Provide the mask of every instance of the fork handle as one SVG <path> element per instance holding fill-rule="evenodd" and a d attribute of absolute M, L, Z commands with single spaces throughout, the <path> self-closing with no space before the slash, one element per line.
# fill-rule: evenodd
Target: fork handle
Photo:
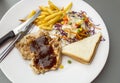
<path fill-rule="evenodd" d="M 9 32 L 1 38 L 0 39 L 0 46 L 5 43 L 8 39 L 15 37 L 15 35 L 13 31 L 11 31 Z"/>
<path fill-rule="evenodd" d="M 15 44 L 21 36 L 23 34 L 18 34 L 14 41 L 10 43 L 8 47 L 0 54 L 0 64 L 4 59 L 14 47 L 15 45 Z"/>

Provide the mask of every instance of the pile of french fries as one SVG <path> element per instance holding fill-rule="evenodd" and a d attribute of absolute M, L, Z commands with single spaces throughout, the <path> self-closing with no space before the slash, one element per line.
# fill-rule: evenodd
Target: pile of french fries
<path fill-rule="evenodd" d="M 66 7 L 61 9 L 59 8 L 49 0 L 48 3 L 49 6 L 41 6 L 39 7 L 41 11 L 41 13 L 34 22 L 34 24 L 38 26 L 39 28 L 47 30 L 52 30 L 54 24 L 63 18 L 66 13 L 72 8 L 72 3 L 69 3 Z M 30 14 L 29 18 L 31 16 Z"/>

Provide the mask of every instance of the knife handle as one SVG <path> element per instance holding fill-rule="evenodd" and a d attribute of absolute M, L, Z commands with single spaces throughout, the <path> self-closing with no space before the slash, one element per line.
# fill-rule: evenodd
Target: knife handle
<path fill-rule="evenodd" d="M 0 46 L 4 43 L 9 39 L 15 37 L 15 35 L 13 31 L 8 32 L 5 36 L 4 35 L 1 39 L 0 37 Z"/>

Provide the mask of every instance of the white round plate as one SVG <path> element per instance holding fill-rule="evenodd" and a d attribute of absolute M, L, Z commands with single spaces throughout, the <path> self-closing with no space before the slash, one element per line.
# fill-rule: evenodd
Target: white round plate
<path fill-rule="evenodd" d="M 8 78 L 14 83 L 89 83 L 93 81 L 96 78 L 103 68 L 106 62 L 108 56 L 109 48 L 109 38 L 108 34 L 107 29 L 102 19 L 98 13 L 88 4 L 85 2 L 81 0 L 52 0 L 53 4 L 54 3 L 61 8 L 64 6 L 64 7 L 70 3 L 71 1 L 73 4 L 72 10 L 76 11 L 80 11 L 81 10 L 85 11 L 95 24 L 100 24 L 100 25 L 101 30 L 98 31 L 102 32 L 102 34 L 105 39 L 104 43 L 102 40 L 97 50 L 97 52 L 91 64 L 89 65 L 82 64 L 74 60 L 64 56 L 62 62 L 62 63 L 64 66 L 64 68 L 63 69 L 59 69 L 56 71 L 51 71 L 44 74 L 37 75 L 33 73 L 31 66 L 30 68 L 29 63 L 22 59 L 21 55 L 15 47 L 10 53 L 4 60 L 0 65 L 1 69 Z M 34 9 L 37 9 L 40 5 L 43 6 L 48 5 L 47 0 L 22 0 L 19 2 L 10 9 L 3 17 L 0 22 L 0 36 L 1 38 L 4 34 L 13 29 L 20 24 L 19 19 L 22 18 L 23 18 L 28 14 Z M 72 60 L 72 64 L 68 64 L 68 59 Z M 1 53 L 2 51 L 2 47 L 0 51 Z"/>

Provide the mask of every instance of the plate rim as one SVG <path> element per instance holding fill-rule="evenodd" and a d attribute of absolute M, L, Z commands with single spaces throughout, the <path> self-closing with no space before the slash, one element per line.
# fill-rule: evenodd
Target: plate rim
<path fill-rule="evenodd" d="M 103 18 L 101 16 L 96 10 L 96 9 L 86 2 L 87 1 L 81 0 L 82 1 L 88 5 L 99 15 L 103 22 L 105 26 L 106 31 L 107 33 L 108 43 L 107 56 L 105 62 L 103 66 L 99 72 L 94 78 L 95 79 L 91 80 L 91 82 L 95 80 L 100 74 L 104 68 L 108 59 L 109 55 L 110 47 L 110 39 L 109 35 L 108 30 L 105 23 Z M 3 16 L 0 21 L 0 25 L 2 21 L 6 16 L 9 12 L 11 12 L 12 9 L 21 3 L 25 1 L 23 0 L 21 0 L 19 1 L 7 10 L 7 11 Z M 0 63 L 0 68 L 1 70 L 10 81 L 12 82 L 12 80 L 10 80 L 10 77 L 6 75 L 6 74 L 2 68 L 1 69 L 1 65 Z"/>

